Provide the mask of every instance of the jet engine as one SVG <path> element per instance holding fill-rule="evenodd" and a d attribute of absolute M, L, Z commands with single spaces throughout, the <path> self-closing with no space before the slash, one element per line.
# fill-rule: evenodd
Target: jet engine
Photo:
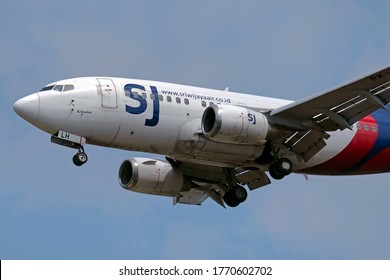
<path fill-rule="evenodd" d="M 188 179 L 185 178 L 180 170 L 173 168 L 169 163 L 158 160 L 146 158 L 130 158 L 130 159 L 123 161 L 119 169 L 118 179 L 121 186 L 126 189 L 142 193 L 166 196 L 177 196 L 180 191 L 186 190 Z"/>
<path fill-rule="evenodd" d="M 215 104 L 206 108 L 203 114 L 201 124 L 203 135 L 209 139 L 219 142 L 241 144 L 264 144 L 268 134 L 271 130 L 271 127 L 265 115 L 261 113 L 242 107 L 230 105 L 215 105 Z"/>

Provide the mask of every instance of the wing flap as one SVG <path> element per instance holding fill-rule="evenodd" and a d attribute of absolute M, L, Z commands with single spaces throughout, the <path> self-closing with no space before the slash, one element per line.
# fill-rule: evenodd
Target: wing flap
<path fill-rule="evenodd" d="M 199 206 L 209 197 L 213 199 L 214 201 L 223 207 L 226 208 L 221 194 L 218 187 L 212 184 L 211 185 L 207 185 L 202 187 L 198 186 L 199 187 L 194 187 L 187 191 L 182 192 L 177 196 L 173 198 L 173 203 L 174 205 L 178 203 L 183 204 L 195 205 L 199 205 Z M 196 184 L 193 185 L 196 186 Z"/>
<path fill-rule="evenodd" d="M 208 197 L 208 196 L 207 192 L 201 189 L 198 189 L 192 188 L 189 191 L 181 192 L 178 197 L 174 197 L 174 205 L 178 203 L 182 204 L 199 205 L 205 201 Z"/>
<path fill-rule="evenodd" d="M 307 161 L 311 158 L 323 148 L 327 145 L 324 139 L 329 139 L 330 135 L 324 132 L 312 130 L 306 131 L 301 131 L 293 133 L 291 137 L 286 139 L 283 144 L 289 147 L 291 151 L 301 156 L 303 160 Z"/>
<path fill-rule="evenodd" d="M 243 185 L 247 185 L 250 190 L 253 190 L 262 187 L 271 183 L 270 180 L 264 171 L 256 170 L 236 170 L 236 172 L 237 172 L 235 176 L 238 181 Z"/>

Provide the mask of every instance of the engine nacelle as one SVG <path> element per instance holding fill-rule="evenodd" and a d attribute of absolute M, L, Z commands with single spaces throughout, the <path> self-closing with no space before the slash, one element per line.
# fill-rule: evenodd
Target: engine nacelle
<path fill-rule="evenodd" d="M 123 161 L 119 169 L 118 179 L 121 186 L 126 189 L 142 193 L 169 196 L 177 196 L 185 187 L 185 182 L 184 177 L 181 171 L 172 167 L 169 163 L 158 160 L 146 158 L 130 158 L 130 159 Z"/>
<path fill-rule="evenodd" d="M 206 108 L 202 117 L 202 130 L 204 135 L 208 138 L 218 142 L 244 144 L 263 144 L 271 128 L 265 115 L 261 113 L 255 112 L 246 108 L 232 105 L 215 105 L 215 104 Z"/>

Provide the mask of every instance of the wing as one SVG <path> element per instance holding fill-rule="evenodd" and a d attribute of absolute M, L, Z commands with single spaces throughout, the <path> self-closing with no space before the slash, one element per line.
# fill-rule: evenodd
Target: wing
<path fill-rule="evenodd" d="M 327 132 L 336 130 L 351 129 L 351 125 L 371 113 L 381 108 L 386 110 L 385 106 L 390 100 L 390 67 L 383 69 L 352 82 L 308 98 L 275 109 L 270 112 L 270 121 L 287 132 L 287 136 L 281 142 L 293 152 L 299 155 L 306 161 L 312 157 L 326 145 L 325 139 L 331 137 Z"/>
<path fill-rule="evenodd" d="M 209 197 L 223 207 L 225 207 L 224 199 L 223 198 L 227 190 L 226 173 L 226 169 L 219 167 L 192 163 L 182 162 L 181 164 L 181 169 L 184 175 L 192 181 L 192 185 L 189 190 L 180 192 L 179 195 L 173 198 L 173 204 L 179 203 L 183 204 L 200 205 Z M 250 190 L 253 190 L 264 186 L 270 184 L 270 180 L 264 171 L 256 170 L 246 170 L 241 168 L 237 168 L 233 171 L 234 181 L 240 185 L 247 185 Z"/>

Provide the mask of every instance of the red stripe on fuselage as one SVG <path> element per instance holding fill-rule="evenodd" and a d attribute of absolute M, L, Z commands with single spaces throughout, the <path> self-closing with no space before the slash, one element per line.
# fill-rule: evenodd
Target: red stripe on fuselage
<path fill-rule="evenodd" d="M 369 115 L 364 118 L 358 122 L 358 126 L 360 126 L 351 142 L 338 154 L 334 157 L 327 161 L 317 166 L 302 171 L 313 174 L 328 175 L 346 174 L 343 172 L 357 163 L 361 160 L 368 154 L 375 144 L 378 136 L 378 126 L 374 118 Z"/>
<path fill-rule="evenodd" d="M 390 169 L 390 147 L 389 147 L 379 153 L 372 158 L 365 164 L 354 173 L 356 174 L 368 174 L 377 173 L 388 172 Z"/>

